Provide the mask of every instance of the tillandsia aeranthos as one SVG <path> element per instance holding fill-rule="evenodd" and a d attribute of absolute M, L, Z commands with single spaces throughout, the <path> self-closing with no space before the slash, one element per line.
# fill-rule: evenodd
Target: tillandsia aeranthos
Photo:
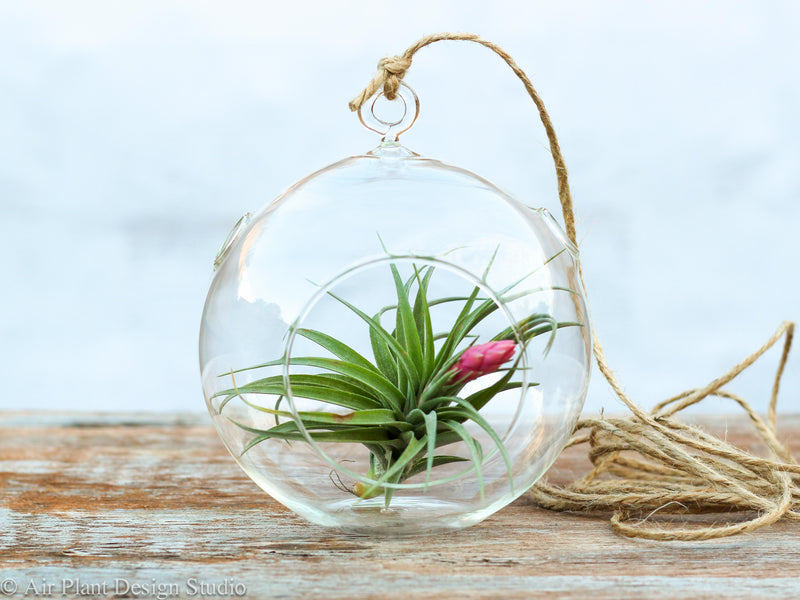
<path fill-rule="evenodd" d="M 266 440 L 303 441 L 307 439 L 296 422 L 298 418 L 309 436 L 316 442 L 360 443 L 370 451 L 370 467 L 363 479 L 346 490 L 365 499 L 382 495 L 388 508 L 395 488 L 391 487 L 424 472 L 426 483 L 430 481 L 433 468 L 456 462 L 471 462 L 482 493 L 483 445 L 464 426 L 471 422 L 486 433 L 501 454 L 511 480 L 513 468 L 501 438 L 479 411 L 499 393 L 522 387 L 521 381 L 512 381 L 520 366 L 525 347 L 535 336 L 550 334 L 544 352 L 549 350 L 560 327 L 581 325 L 574 322 L 558 322 L 552 315 L 533 313 L 482 343 L 474 332 L 477 326 L 499 308 L 493 299 L 481 297 L 481 288 L 476 285 L 468 296 L 429 298 L 429 288 L 435 267 L 412 265 L 412 275 L 403 278 L 396 262 L 389 263 L 396 293 L 396 303 L 371 316 L 338 295 L 328 294 L 355 314 L 368 327 L 372 353 L 371 359 L 322 331 L 295 327 L 294 332 L 328 352 L 329 356 L 289 357 L 289 366 L 312 367 L 319 372 L 289 374 L 291 396 L 338 406 L 348 412 L 321 412 L 280 410 L 287 392 L 282 374 L 236 386 L 233 372 L 221 375 L 233 378 L 233 387 L 214 395 L 221 398 L 219 412 L 234 398 L 239 398 L 253 409 L 274 415 L 276 425 L 264 430 L 231 421 L 253 435 L 242 453 Z M 445 304 L 461 309 L 448 331 L 435 333 L 430 308 Z M 469 395 L 463 393 L 467 383 L 493 372 L 501 375 L 496 381 Z M 254 394 L 278 396 L 273 408 L 261 407 L 245 397 Z M 525 278 L 497 294 L 506 304 L 526 294 L 514 290 Z M 441 452 L 441 448 L 461 441 L 469 458 Z M 238 371 L 283 365 L 288 360 L 284 357 Z M 394 326 L 386 327 L 383 323 L 394 312 Z M 484 281 L 491 267 L 491 261 L 484 274 Z"/>

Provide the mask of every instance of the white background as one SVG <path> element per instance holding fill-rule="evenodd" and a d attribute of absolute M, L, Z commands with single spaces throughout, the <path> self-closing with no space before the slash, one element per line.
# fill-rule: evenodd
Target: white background
<path fill-rule="evenodd" d="M 708 382 L 760 345 L 784 319 L 800 319 L 800 76 L 800 5 L 796 2 L 402 2 L 1 2 L 0 7 L 0 228 L 4 262 L 0 292 L 1 409 L 202 410 L 196 347 L 200 316 L 216 250 L 234 222 L 318 167 L 375 146 L 375 136 L 361 128 L 345 104 L 369 80 L 380 57 L 401 52 L 421 35 L 442 30 L 476 32 L 504 46 L 530 75 L 551 111 L 571 173 L 587 284 L 596 327 L 612 364 L 634 399 L 647 406 L 670 394 Z M 403 142 L 418 152 L 475 171 L 526 202 L 559 212 L 553 170 L 535 109 L 511 71 L 489 51 L 466 43 L 444 43 L 419 51 L 407 80 L 420 95 L 423 112 Z M 775 351 L 733 388 L 764 410 L 777 355 Z M 788 363 L 781 410 L 799 411 L 800 358 Z M 616 412 L 622 409 L 595 373 L 586 409 Z"/>

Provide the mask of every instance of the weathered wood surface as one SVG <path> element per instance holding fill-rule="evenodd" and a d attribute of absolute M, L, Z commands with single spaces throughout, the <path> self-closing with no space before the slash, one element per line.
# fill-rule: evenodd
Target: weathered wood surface
<path fill-rule="evenodd" d="M 553 513 L 535 508 L 523 498 L 474 528 L 445 535 L 393 539 L 341 534 L 305 522 L 261 492 L 229 458 L 205 416 L 0 413 L 0 597 L 73 597 L 121 596 L 154 598 L 159 597 L 233 597 L 245 586 L 249 598 L 378 598 L 383 599 L 450 598 L 800 598 L 800 525 L 784 522 L 751 534 L 716 541 L 683 543 L 628 540 L 612 534 L 605 519 Z M 557 480 L 583 468 L 581 456 L 564 455 L 550 475 Z M 800 447 L 800 417 L 783 417 L 781 434 Z M 727 437 L 750 447 L 754 442 L 738 419 L 727 424 Z M 726 420 L 715 419 L 717 431 Z"/>

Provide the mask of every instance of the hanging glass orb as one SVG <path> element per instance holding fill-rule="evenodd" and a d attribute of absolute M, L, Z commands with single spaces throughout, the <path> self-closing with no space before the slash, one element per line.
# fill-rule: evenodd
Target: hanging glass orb
<path fill-rule="evenodd" d="M 205 399 L 219 435 L 241 468 L 272 497 L 314 523 L 356 531 L 406 534 L 476 524 L 525 492 L 551 465 L 565 445 L 582 409 L 590 374 L 590 326 L 578 272 L 578 251 L 547 211 L 521 203 L 474 173 L 420 156 L 400 145 L 396 137 L 412 125 L 418 111 L 417 97 L 404 83 L 399 96 L 404 116 L 391 123 L 366 114 L 361 121 L 384 136 L 379 147 L 363 155 L 346 158 L 306 177 L 257 213 L 242 218 L 221 250 L 205 305 L 200 334 L 200 362 Z"/>

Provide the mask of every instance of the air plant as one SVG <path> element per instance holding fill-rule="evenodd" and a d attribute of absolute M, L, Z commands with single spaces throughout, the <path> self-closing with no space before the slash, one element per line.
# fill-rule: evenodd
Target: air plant
<path fill-rule="evenodd" d="M 372 317 L 343 298 L 328 291 L 329 295 L 355 314 L 369 328 L 372 356 L 367 358 L 343 342 L 321 331 L 296 327 L 293 332 L 325 350 L 329 356 L 282 357 L 266 363 L 220 375 L 232 377 L 233 386 L 214 395 L 221 398 L 219 412 L 236 397 L 254 409 L 274 416 L 276 424 L 266 430 L 231 421 L 252 435 L 242 454 L 266 440 L 305 441 L 307 435 L 316 442 L 362 444 L 370 451 L 370 468 L 361 480 L 347 490 L 364 499 L 383 495 L 387 508 L 396 485 L 424 472 L 426 484 L 435 468 L 457 462 L 471 462 L 483 496 L 482 464 L 485 450 L 465 426 L 470 421 L 485 432 L 501 454 L 513 488 L 512 465 L 500 436 L 480 412 L 499 393 L 522 387 L 521 381 L 512 381 L 520 366 L 526 346 L 539 335 L 550 334 L 545 351 L 549 350 L 559 327 L 581 325 L 573 322 L 559 322 L 549 314 L 533 313 L 481 344 L 474 329 L 499 308 L 493 299 L 480 297 L 480 287 L 476 285 L 469 296 L 429 298 L 430 282 L 435 272 L 434 267 L 413 265 L 413 274 L 404 280 L 395 261 L 389 264 L 398 301 Z M 284 365 L 287 361 L 290 366 L 315 368 L 318 372 L 288 374 L 289 390 L 281 374 L 239 385 L 235 384 L 235 372 Z M 347 412 L 281 411 L 281 403 L 289 393 L 293 396 L 337 406 Z M 443 304 L 460 304 L 460 312 L 446 333 L 434 333 L 430 308 Z M 465 395 L 464 390 L 468 383 L 491 373 L 503 373 L 498 379 L 478 391 Z M 251 395 L 278 396 L 273 408 L 258 405 L 246 398 Z M 507 303 L 525 294 L 513 292 L 521 280 L 503 290 L 498 296 Z M 443 448 L 462 441 L 469 458 L 444 452 Z M 393 327 L 384 325 L 385 315 L 395 312 Z M 300 420 L 305 432 L 297 425 Z"/>

